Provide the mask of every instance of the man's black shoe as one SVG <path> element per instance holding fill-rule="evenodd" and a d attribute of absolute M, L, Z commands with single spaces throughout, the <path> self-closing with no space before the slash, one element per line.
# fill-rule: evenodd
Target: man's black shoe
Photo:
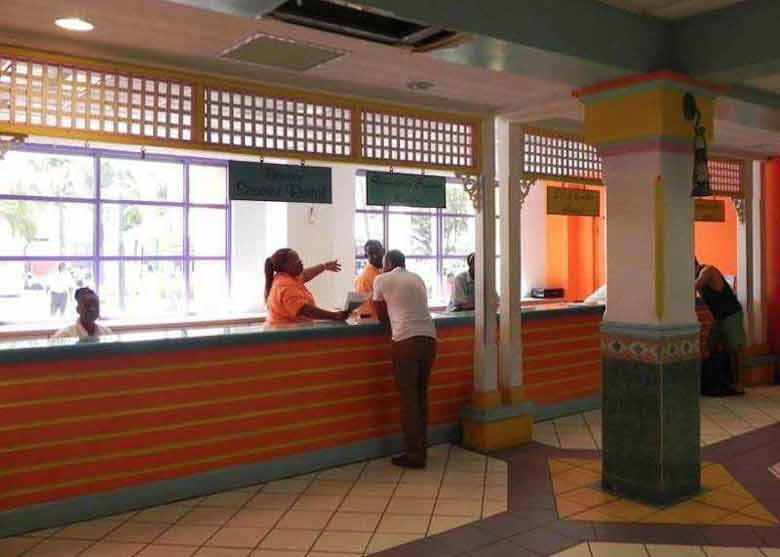
<path fill-rule="evenodd" d="M 426 466 L 425 462 L 416 462 L 410 461 L 407 454 L 403 454 L 398 456 L 392 457 L 391 462 L 395 465 L 401 467 L 413 469 L 422 469 Z"/>

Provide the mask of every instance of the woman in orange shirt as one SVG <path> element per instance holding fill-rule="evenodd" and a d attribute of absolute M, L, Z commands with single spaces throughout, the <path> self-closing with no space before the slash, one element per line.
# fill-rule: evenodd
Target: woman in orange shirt
<path fill-rule="evenodd" d="M 317 307 L 313 296 L 304 284 L 325 271 L 339 272 L 342 268 L 336 260 L 305 269 L 298 254 L 288 247 L 277 251 L 265 261 L 265 273 L 266 277 L 265 296 L 268 313 L 265 324 L 271 327 L 305 322 L 317 319 L 340 321 L 346 320 L 349 314 L 345 311 L 329 311 Z"/>

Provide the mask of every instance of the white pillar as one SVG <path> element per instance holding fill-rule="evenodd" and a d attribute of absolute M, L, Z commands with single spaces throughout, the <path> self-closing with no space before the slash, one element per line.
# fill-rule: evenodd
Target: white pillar
<path fill-rule="evenodd" d="M 751 314 L 748 322 L 751 335 L 751 339 L 754 344 L 763 344 L 767 342 L 766 334 L 767 328 L 764 308 L 763 255 L 764 251 L 763 232 L 763 178 L 764 172 L 763 162 L 753 160 L 751 177 L 752 195 L 746 200 L 751 209 L 751 225 L 752 229 L 751 240 L 753 257 L 750 271 L 752 278 Z"/>
<path fill-rule="evenodd" d="M 523 164 L 523 131 L 520 125 L 501 120 L 497 123 L 498 147 L 499 189 L 501 213 L 500 230 L 502 251 L 500 307 L 499 384 L 504 404 L 512 404 L 522 401 L 522 369 L 521 307 L 522 289 L 521 256 L 521 223 L 522 191 L 520 186 Z"/>
<path fill-rule="evenodd" d="M 737 295 L 743 307 L 745 315 L 745 325 L 748 347 L 754 343 L 753 326 L 753 275 L 752 271 L 753 251 L 752 209 L 751 204 L 753 185 L 753 169 L 751 163 L 747 162 L 744 164 L 743 181 L 744 199 L 736 202 L 742 204 L 741 214 L 738 208 L 737 213 Z"/>
<path fill-rule="evenodd" d="M 474 387 L 476 392 L 473 401 L 475 406 L 484 407 L 498 404 L 497 357 L 497 332 L 496 317 L 497 305 L 495 289 L 495 122 L 492 117 L 484 120 L 481 129 L 481 143 L 482 167 L 479 209 L 476 216 L 475 295 Z"/>

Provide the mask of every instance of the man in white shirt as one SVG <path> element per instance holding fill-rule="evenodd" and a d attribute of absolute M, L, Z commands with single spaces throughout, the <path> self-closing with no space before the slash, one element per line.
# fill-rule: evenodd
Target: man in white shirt
<path fill-rule="evenodd" d="M 427 390 L 429 377 L 436 357 L 436 332 L 428 307 L 426 286 L 420 276 L 405 269 L 405 255 L 397 250 L 391 250 L 385 255 L 383 273 L 374 280 L 373 302 L 379 321 L 392 333 L 392 352 L 396 383 L 400 393 L 401 405 L 401 424 L 405 440 L 406 453 L 392 459 L 394 465 L 410 468 L 424 468 L 426 464 L 427 438 Z"/>
<path fill-rule="evenodd" d="M 448 307 L 449 312 L 474 310 L 475 306 L 475 289 L 474 285 L 475 271 L 475 254 L 471 253 L 467 257 L 468 270 L 461 273 L 455 278 L 451 297 Z"/>
<path fill-rule="evenodd" d="M 98 325 L 96 321 L 100 316 L 100 312 L 99 299 L 95 292 L 88 288 L 78 288 L 75 293 L 75 297 L 77 304 L 77 310 L 79 317 L 75 323 L 56 332 L 52 338 L 78 338 L 81 340 L 95 340 L 101 336 L 114 334 L 109 328 Z"/>

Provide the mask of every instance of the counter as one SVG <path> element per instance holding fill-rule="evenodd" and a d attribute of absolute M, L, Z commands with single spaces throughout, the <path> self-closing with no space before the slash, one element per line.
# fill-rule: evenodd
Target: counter
<path fill-rule="evenodd" d="M 315 324 L 267 332 L 256 326 L 122 334 L 93 343 L 40 340 L 0 342 L 0 535 L 21 531 L 30 523 L 40 527 L 208 493 L 392 453 L 400 448 L 398 398 L 393 381 L 388 342 L 377 325 Z M 599 329 L 602 307 L 557 305 L 523 311 L 525 373 L 528 397 L 541 405 L 598 395 L 600 379 Z M 473 314 L 436 315 L 440 351 L 431 377 L 429 403 L 430 441 L 437 443 L 459 440 L 459 414 L 472 393 Z"/>

